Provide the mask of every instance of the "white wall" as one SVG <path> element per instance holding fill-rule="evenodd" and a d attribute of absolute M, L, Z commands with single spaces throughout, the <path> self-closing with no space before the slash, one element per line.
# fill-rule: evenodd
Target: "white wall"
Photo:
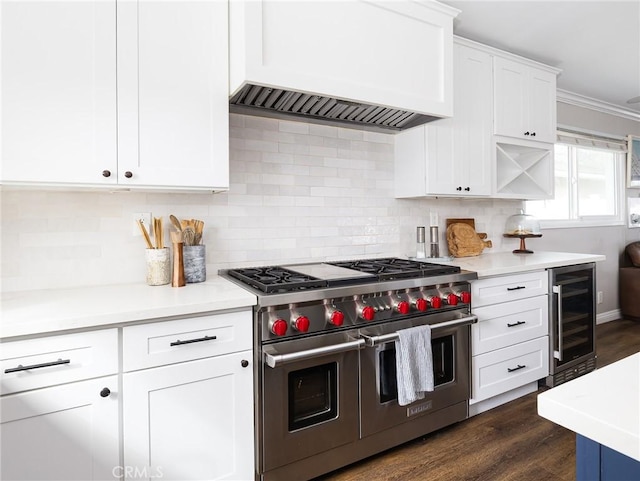
<path fill-rule="evenodd" d="M 2 291 L 12 291 L 144 281 L 144 245 L 141 237 L 133 237 L 132 212 L 150 212 L 168 222 L 169 213 L 184 218 L 198 218 L 205 221 L 204 243 L 207 247 L 207 269 L 210 274 L 227 267 L 332 259 L 412 255 L 416 226 L 429 224 L 429 210 L 439 213 L 441 232 L 441 249 L 446 252 L 444 224 L 447 217 L 474 217 L 478 232 L 487 232 L 494 245 L 493 250 L 510 250 L 517 247 L 517 240 L 501 238 L 505 220 L 521 206 L 521 201 L 432 199 L 424 200 L 398 200 L 393 197 L 393 136 L 339 128 L 237 115 L 231 115 L 231 189 L 225 194 L 189 194 L 74 192 L 3 189 L 1 193 L 2 209 Z"/>

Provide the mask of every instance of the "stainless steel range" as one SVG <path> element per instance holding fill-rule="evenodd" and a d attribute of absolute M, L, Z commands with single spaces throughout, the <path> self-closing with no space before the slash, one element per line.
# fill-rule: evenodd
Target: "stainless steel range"
<path fill-rule="evenodd" d="M 470 325 L 477 320 L 470 313 L 470 291 L 468 281 L 476 278 L 476 274 L 451 266 L 393 258 L 221 270 L 222 275 L 255 293 L 259 300 L 255 310 L 256 448 L 256 479 L 273 480 L 311 479 L 371 455 L 467 418 L 470 393 Z M 400 329 L 430 324 L 435 389 L 422 399 L 405 406 L 399 406 L 397 393 L 395 343 Z"/>

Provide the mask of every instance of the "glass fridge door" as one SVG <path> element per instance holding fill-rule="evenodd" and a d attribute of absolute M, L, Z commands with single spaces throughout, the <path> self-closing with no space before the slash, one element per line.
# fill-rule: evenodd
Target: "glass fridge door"
<path fill-rule="evenodd" d="M 558 269 L 554 271 L 554 277 L 552 285 L 552 305 L 554 313 L 555 335 L 554 357 L 556 361 L 556 366 L 560 367 L 594 354 L 595 350 L 595 287 L 594 270 L 591 264 L 587 264 L 585 267 L 575 266 L 571 269 Z"/>

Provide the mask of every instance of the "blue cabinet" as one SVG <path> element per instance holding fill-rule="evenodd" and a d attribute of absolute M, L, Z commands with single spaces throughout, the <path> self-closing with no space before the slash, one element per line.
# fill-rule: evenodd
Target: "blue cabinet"
<path fill-rule="evenodd" d="M 583 436 L 576 434 L 576 481 L 631 481 L 640 480 L 640 462 Z"/>

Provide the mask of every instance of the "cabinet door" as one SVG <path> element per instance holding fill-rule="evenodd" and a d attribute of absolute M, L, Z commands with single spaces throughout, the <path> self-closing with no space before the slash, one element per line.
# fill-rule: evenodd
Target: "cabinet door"
<path fill-rule="evenodd" d="M 531 68 L 529 75 L 529 98 L 528 107 L 529 127 L 536 137 L 531 139 L 555 144 L 557 136 L 556 134 L 557 126 L 556 97 L 556 77 L 553 73 Z"/>
<path fill-rule="evenodd" d="M 251 362 L 244 368 L 242 360 L 252 361 L 252 351 L 236 353 L 125 374 L 123 378 L 124 465 L 140 471 L 146 469 L 145 475 L 136 479 L 198 480 L 239 479 L 248 480 L 254 478 L 253 370 Z"/>
<path fill-rule="evenodd" d="M 117 375 L 79 382 L 0 397 L 0 414 L 2 434 L 0 471 L 2 480 L 112 480 L 120 477 L 117 383 Z M 105 388 L 109 389 L 111 394 L 106 394 Z"/>
<path fill-rule="evenodd" d="M 121 1 L 118 5 L 118 181 L 121 185 L 198 188 L 218 190 L 228 189 L 228 3 L 223 1 L 178 2 Z"/>
<path fill-rule="evenodd" d="M 2 2 L 0 9 L 2 37 L 1 50 L 1 91 L 2 105 L 1 136 L 2 182 L 24 182 L 112 184 L 116 182 L 116 0 L 106 1 L 58 2 Z M 101 175 L 104 170 L 111 172 L 110 176 Z"/>
<path fill-rule="evenodd" d="M 499 57 L 494 57 L 494 134 L 519 138 L 523 138 L 528 128 L 528 107 L 528 68 L 524 65 Z"/>
<path fill-rule="evenodd" d="M 453 118 L 427 125 L 427 148 L 428 152 L 427 169 L 427 193 L 434 194 L 465 196 L 491 195 L 491 147 L 492 117 L 492 60 L 489 54 L 466 46 L 455 44 L 454 49 L 454 87 L 455 101 Z"/>

